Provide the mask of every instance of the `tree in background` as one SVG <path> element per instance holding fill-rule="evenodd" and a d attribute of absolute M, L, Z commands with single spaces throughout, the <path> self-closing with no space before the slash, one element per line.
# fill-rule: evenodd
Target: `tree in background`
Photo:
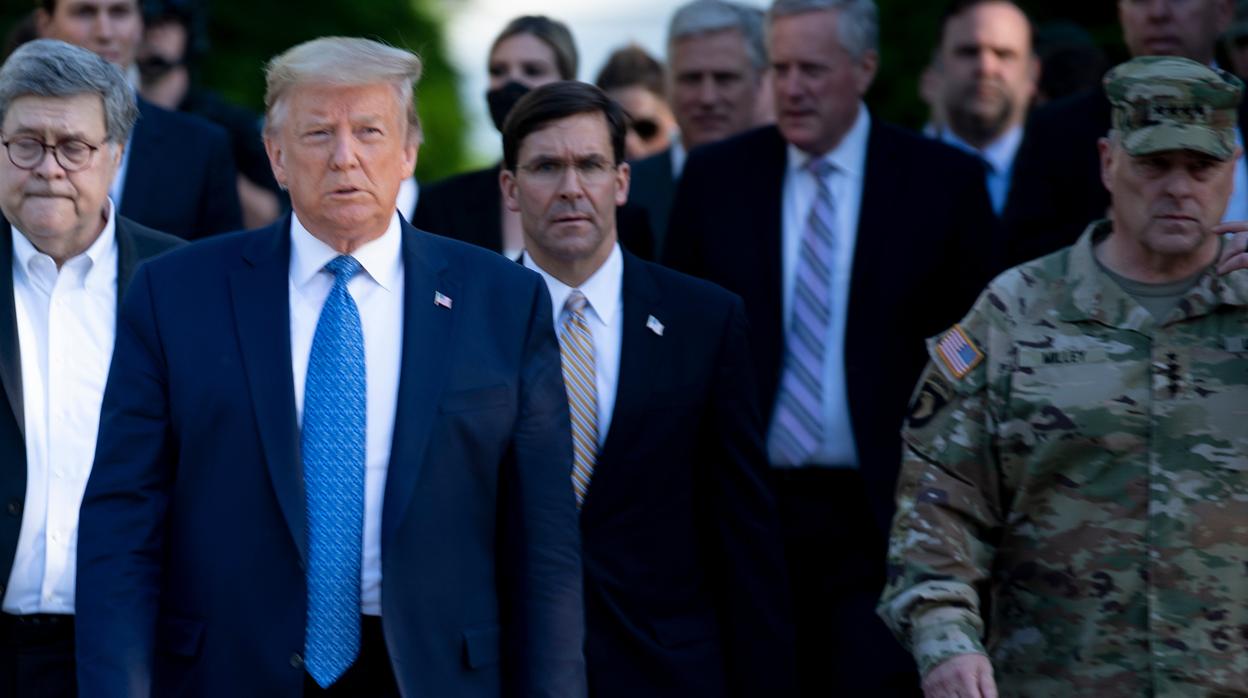
<path fill-rule="evenodd" d="M 195 79 L 233 102 L 262 113 L 264 85 L 262 67 L 271 57 L 296 44 L 321 36 L 331 35 L 368 37 L 416 51 L 424 61 L 424 74 L 418 92 L 419 108 L 426 145 L 421 149 L 417 170 L 420 181 L 432 181 L 465 169 L 464 118 L 456 88 L 456 76 L 447 59 L 443 31 L 443 18 L 436 13 L 437 0 L 372 0 L 350 3 L 339 0 L 302 0 L 297 3 L 245 0 L 164 0 L 194 11 L 202 18 Z M 0 39 L 35 7 L 34 0 L 6 0 L 0 10 Z"/>

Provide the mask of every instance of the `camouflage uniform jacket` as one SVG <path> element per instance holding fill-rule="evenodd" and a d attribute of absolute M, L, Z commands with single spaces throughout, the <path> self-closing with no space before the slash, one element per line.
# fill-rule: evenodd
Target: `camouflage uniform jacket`
<path fill-rule="evenodd" d="M 929 342 L 930 358 L 903 430 L 904 460 L 889 551 L 889 581 L 878 611 L 913 653 L 924 673 L 954 654 L 977 652 L 990 656 L 1002 696 L 1145 696 L 1248 695 L 1248 270 L 1221 277 L 1207 271 L 1161 324 L 1098 269 L 1092 246 L 1109 232 L 1108 221 L 1090 226 L 1074 246 L 1008 271 L 991 283 L 962 324 L 962 355 L 972 367 L 942 361 L 938 336 Z"/>

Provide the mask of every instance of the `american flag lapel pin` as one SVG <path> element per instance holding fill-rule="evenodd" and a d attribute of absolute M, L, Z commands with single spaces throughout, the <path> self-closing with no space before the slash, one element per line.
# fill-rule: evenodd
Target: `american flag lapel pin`
<path fill-rule="evenodd" d="M 434 298 L 434 305 L 441 307 L 451 310 L 453 302 L 451 298 L 440 292 L 435 291 Z"/>
<path fill-rule="evenodd" d="M 652 315 L 649 315 L 646 322 L 646 327 L 651 331 L 658 336 L 662 336 L 664 332 L 664 326 L 657 318 Z"/>

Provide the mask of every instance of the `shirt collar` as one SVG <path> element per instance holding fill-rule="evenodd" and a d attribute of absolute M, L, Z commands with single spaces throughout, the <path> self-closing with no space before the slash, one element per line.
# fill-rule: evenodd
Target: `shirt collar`
<path fill-rule="evenodd" d="M 1021 142 L 1023 130 L 1021 125 L 1015 125 L 982 149 L 978 149 L 967 143 L 951 130 L 947 128 L 940 130 L 939 137 L 943 142 L 980 157 L 991 167 L 994 173 L 1006 173 L 1010 170 L 1014 156 Z"/>
<path fill-rule="evenodd" d="M 811 160 L 822 158 L 834 165 L 837 172 L 860 179 L 864 172 L 868 137 L 871 125 L 871 117 L 864 104 L 860 101 L 858 107 L 858 112 L 853 125 L 837 146 L 827 153 L 817 156 L 805 152 L 790 143 L 787 147 L 787 167 L 790 173 L 804 169 Z"/>
<path fill-rule="evenodd" d="M 586 296 L 587 304 L 603 325 L 610 326 L 618 309 L 622 286 L 623 260 L 618 241 L 603 264 L 577 288 Z M 574 289 L 553 276 L 539 266 L 530 254 L 525 254 L 522 261 L 526 267 L 540 274 L 546 283 L 551 297 L 557 323 L 568 297 Z"/>
<path fill-rule="evenodd" d="M 108 263 L 112 262 L 115 271 L 116 249 L 115 241 L 116 217 L 116 209 L 110 198 L 105 198 L 105 226 L 89 247 L 83 252 L 66 261 L 62 268 L 75 260 L 86 259 L 87 265 L 83 279 L 85 284 L 105 283 L 114 279 L 107 274 Z M 13 251 L 15 260 L 23 271 L 29 271 L 32 260 L 37 256 L 49 257 L 34 246 L 16 225 L 12 225 L 13 231 Z"/>
<path fill-rule="evenodd" d="M 672 137 L 670 147 L 670 151 L 673 179 L 678 179 L 683 171 L 683 167 L 687 158 L 687 151 L 683 145 L 678 134 Z"/>
<path fill-rule="evenodd" d="M 399 216 L 397 209 L 392 215 L 390 222 L 383 235 L 362 245 L 351 253 L 365 271 L 378 285 L 387 290 L 393 289 L 402 271 L 401 244 L 402 234 Z M 297 214 L 292 212 L 291 221 L 291 252 L 290 275 L 293 282 L 299 287 L 306 285 L 330 261 L 341 254 L 312 235 L 301 222 Z"/>

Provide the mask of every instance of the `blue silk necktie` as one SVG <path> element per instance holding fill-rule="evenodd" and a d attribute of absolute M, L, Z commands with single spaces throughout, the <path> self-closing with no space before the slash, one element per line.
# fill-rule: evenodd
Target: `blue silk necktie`
<path fill-rule="evenodd" d="M 366 381 L 364 348 L 359 310 L 348 292 L 348 282 L 362 267 L 353 257 L 342 255 L 324 266 L 336 279 L 321 311 L 312 343 L 305 383 L 302 429 L 302 448 L 307 514 L 308 565 L 307 570 L 308 611 L 305 644 L 305 669 L 323 689 L 339 678 L 354 662 L 360 647 L 360 573 L 363 525 L 366 422 Z"/>

